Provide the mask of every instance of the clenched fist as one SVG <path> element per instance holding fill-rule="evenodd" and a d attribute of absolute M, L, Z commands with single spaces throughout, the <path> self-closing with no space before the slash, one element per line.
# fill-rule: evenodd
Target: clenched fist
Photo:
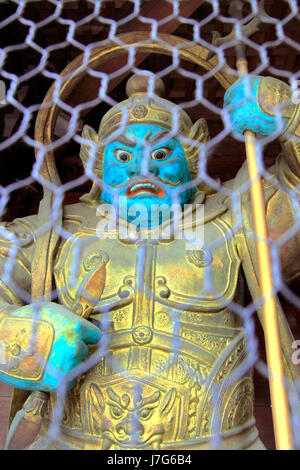
<path fill-rule="evenodd" d="M 232 130 L 236 133 L 242 134 L 245 130 L 249 130 L 261 135 L 267 136 L 275 132 L 283 133 L 287 126 L 295 108 L 295 105 L 292 101 L 292 90 L 288 85 L 281 81 L 271 77 L 249 76 L 248 78 L 249 88 L 246 84 L 246 78 L 240 78 L 226 91 L 224 99 L 224 106 L 229 113 L 232 127 Z"/>
<path fill-rule="evenodd" d="M 95 326 L 83 318 L 79 317 L 63 306 L 55 303 L 44 303 L 39 305 L 30 305 L 18 308 L 8 314 L 3 316 L 0 322 L 0 340 L 2 347 L 2 355 L 0 367 L 0 380 L 14 387 L 29 390 L 35 390 L 52 391 L 56 389 L 61 379 L 88 356 L 88 349 L 87 344 L 96 344 L 100 338 L 100 330 Z M 72 381 L 69 386 L 73 385 Z"/>

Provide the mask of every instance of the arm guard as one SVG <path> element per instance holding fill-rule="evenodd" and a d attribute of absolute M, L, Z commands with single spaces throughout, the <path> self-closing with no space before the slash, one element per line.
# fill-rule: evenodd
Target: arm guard
<path fill-rule="evenodd" d="M 28 368 L 29 362 L 25 360 L 20 360 L 22 353 L 30 348 L 30 338 L 25 333 L 28 328 L 28 319 L 19 319 L 11 318 L 9 314 L 30 301 L 31 275 L 31 263 L 32 255 L 35 239 L 35 232 L 37 228 L 35 222 L 36 216 L 21 219 L 17 219 L 12 222 L 8 222 L 0 224 L 0 338 L 2 355 L 0 367 L 0 371 L 6 376 L 22 377 L 26 378 L 29 372 Z"/>

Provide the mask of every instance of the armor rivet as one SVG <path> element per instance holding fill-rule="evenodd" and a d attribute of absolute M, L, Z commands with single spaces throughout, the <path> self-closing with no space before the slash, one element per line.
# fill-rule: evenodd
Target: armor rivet
<path fill-rule="evenodd" d="M 145 326 L 141 326 L 134 329 L 132 335 L 134 341 L 138 344 L 145 344 L 149 343 L 152 339 L 153 334 L 150 328 Z"/>
<path fill-rule="evenodd" d="M 19 238 L 24 240 L 28 238 L 30 236 L 26 233 L 22 232 L 21 231 L 18 235 Z"/>
<path fill-rule="evenodd" d="M 11 346 L 10 351 L 13 356 L 19 356 L 21 352 L 21 346 L 17 343 L 15 343 Z"/>

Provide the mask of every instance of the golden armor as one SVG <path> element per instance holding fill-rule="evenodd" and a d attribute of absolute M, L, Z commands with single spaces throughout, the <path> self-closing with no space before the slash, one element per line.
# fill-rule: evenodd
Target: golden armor
<path fill-rule="evenodd" d="M 232 306 L 242 304 L 244 279 L 242 268 L 254 301 L 259 297 L 253 228 L 248 189 L 245 185 L 247 170 L 244 165 L 234 180 L 227 182 L 224 187 L 239 194 L 238 210 L 227 196 L 200 184 L 192 204 L 204 203 L 204 219 L 194 219 L 194 225 L 204 225 L 204 243 L 201 248 L 191 249 L 171 231 L 170 238 L 161 240 L 140 233 L 136 236 L 121 237 L 119 228 L 108 231 L 101 240 L 97 235 L 97 224 L 107 216 L 97 214 L 100 189 L 96 181 L 91 192 L 80 203 L 63 208 L 63 228 L 71 236 L 59 239 L 53 257 L 53 274 L 59 302 L 81 316 L 82 310 L 78 304 L 78 293 L 88 277 L 99 265 L 103 267 L 104 284 L 99 304 L 89 312 L 91 319 L 98 320 L 108 342 L 98 353 L 97 361 L 89 370 L 78 378 L 75 387 L 67 394 L 58 438 L 49 441 L 47 434 L 55 407 L 55 396 L 51 393 L 49 399 L 32 393 L 25 405 L 28 420 L 39 414 L 42 423 L 39 433 L 29 449 L 80 449 L 209 449 L 215 445 L 229 449 L 262 448 L 255 425 L 253 410 L 254 397 L 251 364 L 248 358 L 248 341 L 241 317 Z M 270 171 L 271 178 L 263 182 L 270 237 L 276 239 L 296 222 L 291 201 L 283 187 L 295 187 L 299 180 L 299 169 L 294 170 L 300 156 L 298 147 L 286 133 L 282 143 L 285 152 Z M 26 291 L 30 291 L 33 273 L 38 274 L 35 256 L 36 234 L 41 220 L 37 215 L 5 224 L 23 242 L 15 261 L 11 286 L 1 284 L 2 314 L 9 304 L 21 305 L 15 286 L 20 285 Z M 172 129 L 171 104 L 160 98 L 149 98 L 131 83 L 127 105 L 129 123 L 158 122 Z M 284 280 L 289 281 L 299 275 L 299 234 L 295 234 L 280 250 Z M 83 136 L 99 143 L 120 126 L 124 103 L 115 107 L 102 119 L 98 134 L 89 127 L 84 127 Z M 201 119 L 193 127 L 186 113 L 180 112 L 178 133 L 202 143 L 208 140 L 207 124 Z M 297 372 L 290 360 L 290 334 L 284 316 L 278 307 L 286 374 L 293 381 Z M 290 118 L 289 132 L 299 135 L 299 108 L 289 108 Z M 196 175 L 197 149 L 186 143 L 185 149 L 192 174 Z M 103 145 L 95 159 L 94 171 L 97 177 L 102 175 Z M 0 248 L 1 263 L 5 263 L 9 252 L 9 243 L 2 240 Z M 88 158 L 88 146 L 82 144 L 81 157 L 86 165 Z M 89 346 L 91 356 L 97 354 L 97 346 Z"/>

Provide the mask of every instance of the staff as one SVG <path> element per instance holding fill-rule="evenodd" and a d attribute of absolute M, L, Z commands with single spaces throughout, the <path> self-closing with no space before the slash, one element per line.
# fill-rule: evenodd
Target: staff
<path fill-rule="evenodd" d="M 262 182 L 260 176 L 257 162 L 258 160 L 255 145 L 255 134 L 247 129 L 244 134 L 249 177 L 251 183 L 250 192 L 256 238 L 256 245 L 258 260 L 259 276 L 261 295 L 264 299 L 264 303 L 262 309 L 267 361 L 269 372 L 269 380 L 272 409 L 273 424 L 274 428 L 276 447 L 279 450 L 288 450 L 292 449 L 292 437 L 289 406 L 286 389 L 284 385 L 284 371 L 276 306 L 275 296 L 272 295 L 273 281 L 270 251 L 268 243 L 268 232 L 265 211 L 265 206 Z M 248 67 L 247 60 L 245 56 L 245 46 L 239 42 L 236 46 L 236 66 L 240 75 L 244 76 L 248 74 Z M 239 0 L 232 0 L 229 11 L 231 16 L 240 20 L 242 17 L 243 2 Z"/>

